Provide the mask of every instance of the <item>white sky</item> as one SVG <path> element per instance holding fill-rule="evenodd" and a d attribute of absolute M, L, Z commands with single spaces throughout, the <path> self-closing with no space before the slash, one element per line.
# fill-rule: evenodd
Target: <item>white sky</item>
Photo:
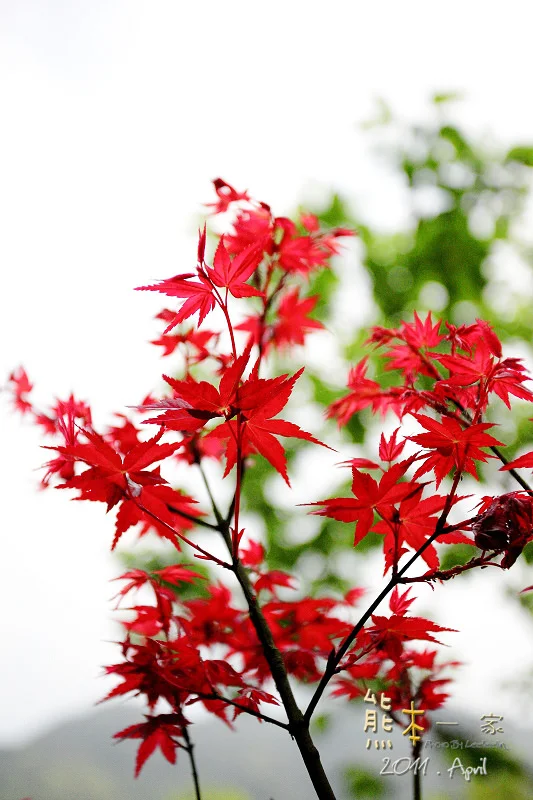
<path fill-rule="evenodd" d="M 0 376 L 22 362 L 37 385 L 36 397 L 43 403 L 72 391 L 93 403 L 97 420 L 109 421 L 108 412 L 136 402 L 158 379 L 163 365 L 147 342 L 156 332 L 151 316 L 160 308 L 160 300 L 131 288 L 189 269 L 194 259 L 194 235 L 200 204 L 211 199 L 210 180 L 218 176 L 270 203 L 277 214 L 289 213 L 297 202 L 338 188 L 385 225 L 402 216 L 399 200 L 383 173 L 370 159 L 356 125 L 373 115 L 375 95 L 382 95 L 405 119 L 417 119 L 434 91 L 463 90 L 467 100 L 457 114 L 470 129 L 508 142 L 533 141 L 533 116 L 530 103 L 532 6 L 519 0 L 500 2 L 355 2 L 215 2 L 191 3 L 100 0 L 0 0 L 0 104 L 3 120 L 0 132 L 0 254 L 2 266 Z M 40 434 L 4 410 L 0 416 L 4 570 L 0 584 L 2 639 L 0 740 L 24 739 L 54 721 L 87 708 L 107 691 L 98 669 L 119 655 L 105 640 L 113 637 L 109 581 L 118 571 L 108 552 L 112 524 L 97 505 L 69 503 L 60 492 L 36 493 L 37 474 L 30 471 L 44 460 Z M 454 610 L 437 621 L 463 631 L 455 653 L 472 662 L 455 696 L 483 713 L 503 713 L 525 723 L 515 705 L 497 693 L 489 710 L 484 700 L 503 674 L 511 674 L 520 636 L 519 662 L 533 658 L 527 623 L 519 619 L 512 628 L 491 594 L 470 584 L 453 590 Z M 438 594 L 441 605 L 451 601 L 452 591 Z M 491 638 L 495 628 L 503 635 L 497 646 Z"/>

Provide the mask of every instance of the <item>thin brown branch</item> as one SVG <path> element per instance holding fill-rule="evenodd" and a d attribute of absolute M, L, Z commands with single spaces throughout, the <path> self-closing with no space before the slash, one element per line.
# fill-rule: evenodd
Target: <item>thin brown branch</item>
<path fill-rule="evenodd" d="M 518 483 L 527 493 L 533 496 L 533 490 L 531 487 L 520 475 L 513 467 L 507 471 Z M 496 446 L 491 446 L 489 449 L 497 456 L 504 465 L 506 465 L 510 462 Z"/>
<path fill-rule="evenodd" d="M 172 512 L 196 524 L 196 525 L 210 529 L 214 531 L 218 530 L 217 526 L 193 515 L 175 508 L 171 504 L 167 504 L 167 508 Z"/>
<path fill-rule="evenodd" d="M 407 578 L 403 576 L 398 583 L 405 584 L 419 582 L 425 582 L 437 580 L 445 581 L 453 578 L 457 575 L 474 568 L 479 567 L 483 568 L 492 566 L 504 569 L 500 564 L 490 561 L 482 557 L 472 559 L 464 565 L 459 565 L 444 571 L 438 570 L 424 575 Z M 494 553 L 486 558 L 493 558 Z"/>
<path fill-rule="evenodd" d="M 131 498 L 141 510 L 171 532 L 206 558 L 213 561 L 222 567 L 232 570 L 232 565 L 220 559 L 192 541 L 182 533 L 174 528 L 144 506 L 136 498 L 132 497 Z"/>
<path fill-rule="evenodd" d="M 186 744 L 185 748 L 189 757 L 195 790 L 196 800 L 201 800 L 201 796 L 198 773 L 194 755 L 194 745 L 191 740 L 186 725 L 183 728 L 183 734 Z"/>
<path fill-rule="evenodd" d="M 214 691 L 212 694 L 197 694 L 204 699 L 210 699 L 219 700 L 225 703 L 233 706 L 245 713 L 247 713 L 259 719 L 282 728 L 285 730 L 289 731 L 290 727 L 288 723 L 285 723 L 242 704 L 236 701 L 221 695 Z"/>

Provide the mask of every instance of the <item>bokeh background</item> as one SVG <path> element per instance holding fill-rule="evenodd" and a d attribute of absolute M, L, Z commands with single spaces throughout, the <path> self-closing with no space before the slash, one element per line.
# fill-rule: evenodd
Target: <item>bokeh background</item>
<path fill-rule="evenodd" d="M 0 372 L 4 375 L 21 362 L 36 385 L 35 399 L 44 405 L 73 391 L 92 402 L 96 423 L 110 424 L 111 414 L 139 401 L 167 368 L 149 341 L 157 335 L 158 298 L 133 292 L 133 287 L 191 269 L 202 202 L 213 200 L 210 180 L 219 176 L 270 204 L 278 216 L 302 206 L 319 214 L 324 223 L 354 226 L 360 234 L 337 261 L 338 280 L 326 279 L 315 289 L 334 303 L 325 334 L 316 334 L 306 355 L 310 376 L 298 398 L 301 423 L 323 425 L 315 405 L 341 389 L 347 364 L 361 357 L 367 325 L 397 322 L 415 309 L 449 315 L 455 323 L 488 317 L 504 340 L 506 352 L 531 361 L 533 278 L 531 175 L 533 163 L 533 115 L 529 101 L 532 69 L 530 35 L 533 11 L 520 0 L 505 3 L 343 2 L 197 3 L 117 1 L 0 1 L 1 123 L 0 247 L 2 267 Z M 101 665 L 115 661 L 117 630 L 109 600 L 121 562 L 109 554 L 112 524 L 101 509 L 66 503 L 62 493 L 38 493 L 41 434 L 12 414 L 5 400 L 0 418 L 2 450 L 3 567 L 0 594 L 2 635 L 0 741 L 5 748 L 26 745 L 55 725 L 87 712 L 110 687 L 101 677 Z M 526 558 L 511 573 L 471 576 L 435 591 L 421 587 L 418 610 L 461 632 L 448 637 L 446 654 L 465 662 L 455 682 L 449 713 L 473 718 L 488 713 L 505 715 L 517 754 L 531 730 L 533 642 L 530 610 L 517 591 L 533 582 Z M 270 518 L 273 560 L 291 560 L 317 591 L 336 583 L 333 576 L 377 589 L 381 580 L 373 552 L 359 558 L 347 549 L 350 536 L 290 522 L 294 504 L 325 496 L 341 479 L 325 479 L 305 453 L 295 464 L 294 492 L 283 492 L 264 468 L 250 488 L 266 510 L 273 496 L 284 508 L 283 533 Z M 339 444 L 348 455 L 371 454 L 377 431 L 370 417 L 362 414 Z M 517 452 L 532 440 L 528 409 L 519 409 L 500 431 Z M 94 787 L 87 798 L 107 797 Z M 122 550 L 134 552 L 132 536 Z"/>

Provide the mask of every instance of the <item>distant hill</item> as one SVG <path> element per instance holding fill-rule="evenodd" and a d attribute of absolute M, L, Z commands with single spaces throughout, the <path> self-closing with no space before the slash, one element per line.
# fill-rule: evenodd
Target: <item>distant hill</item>
<path fill-rule="evenodd" d="M 113 733 L 142 719 L 142 710 L 131 704 L 102 709 L 56 727 L 24 747 L 0 750 L 0 800 L 159 800 L 175 800 L 193 797 L 186 754 L 178 752 L 178 764 L 173 768 L 157 753 L 148 761 L 138 779 L 132 778 L 136 742 L 114 743 Z M 282 730 L 243 716 L 238 719 L 234 733 L 217 721 L 195 724 L 191 731 L 196 747 L 196 753 L 205 800 L 311 800 L 313 792 L 295 745 Z M 360 787 L 368 786 L 366 797 L 393 797 L 397 800 L 411 800 L 411 777 L 395 775 L 377 782 L 384 757 L 398 759 L 409 754 L 406 739 L 397 728 L 393 735 L 394 749 L 390 751 L 367 750 L 363 707 L 359 705 L 336 710 L 332 724 L 316 734 L 323 760 L 339 800 L 352 798 L 346 780 L 347 769 Z M 424 784 L 424 798 L 464 798 L 469 787 L 488 788 L 497 768 L 490 753 L 487 762 L 488 776 L 476 776 L 468 784 L 457 771 L 451 780 L 448 770 L 450 763 L 439 758 L 443 747 L 424 750 L 430 758 Z M 505 729 L 505 741 L 509 747 L 522 742 L 522 749 L 527 746 L 521 733 Z M 470 720 L 470 724 L 460 723 L 465 738 L 480 739 L 479 733 L 472 733 L 480 724 Z M 367 776 L 357 777 L 357 768 L 363 769 Z M 533 787 L 531 793 L 512 797 L 533 797 Z"/>

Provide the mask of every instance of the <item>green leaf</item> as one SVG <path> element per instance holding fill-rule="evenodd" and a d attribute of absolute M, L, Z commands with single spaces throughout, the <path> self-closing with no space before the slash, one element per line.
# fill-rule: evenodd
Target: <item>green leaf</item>
<path fill-rule="evenodd" d="M 450 142 L 454 147 L 459 158 L 470 161 L 471 160 L 475 160 L 473 149 L 467 140 L 456 127 L 445 125 L 439 131 L 441 138 Z"/>
<path fill-rule="evenodd" d="M 529 167 L 533 167 L 533 146 L 516 146 L 507 152 L 506 159 L 508 161 L 514 161 L 525 165 Z"/>
<path fill-rule="evenodd" d="M 348 767 L 344 772 L 343 776 L 345 783 L 346 791 L 349 792 L 350 796 L 359 800 L 384 797 L 386 790 L 383 779 L 364 769 L 353 767 Z"/>
<path fill-rule="evenodd" d="M 451 102 L 454 102 L 462 99 L 463 95 L 457 92 L 449 92 L 445 93 L 440 93 L 434 94 L 432 98 L 432 102 L 437 105 L 440 105 Z"/>
<path fill-rule="evenodd" d="M 522 554 L 527 564 L 533 564 L 533 542 L 529 542 L 523 549 Z"/>
<path fill-rule="evenodd" d="M 459 565 L 464 565 L 475 555 L 476 547 L 465 544 L 454 544 L 452 545 L 446 545 L 439 549 L 440 565 L 440 570 L 447 570 Z"/>
<path fill-rule="evenodd" d="M 313 717 L 311 722 L 313 730 L 319 733 L 324 733 L 331 728 L 332 720 L 332 715 L 328 713 L 323 713 Z"/>
<path fill-rule="evenodd" d="M 354 414 L 351 418 L 347 424 L 343 429 L 347 431 L 351 438 L 353 442 L 357 443 L 361 443 L 364 441 L 366 430 L 361 421 L 359 414 Z"/>

